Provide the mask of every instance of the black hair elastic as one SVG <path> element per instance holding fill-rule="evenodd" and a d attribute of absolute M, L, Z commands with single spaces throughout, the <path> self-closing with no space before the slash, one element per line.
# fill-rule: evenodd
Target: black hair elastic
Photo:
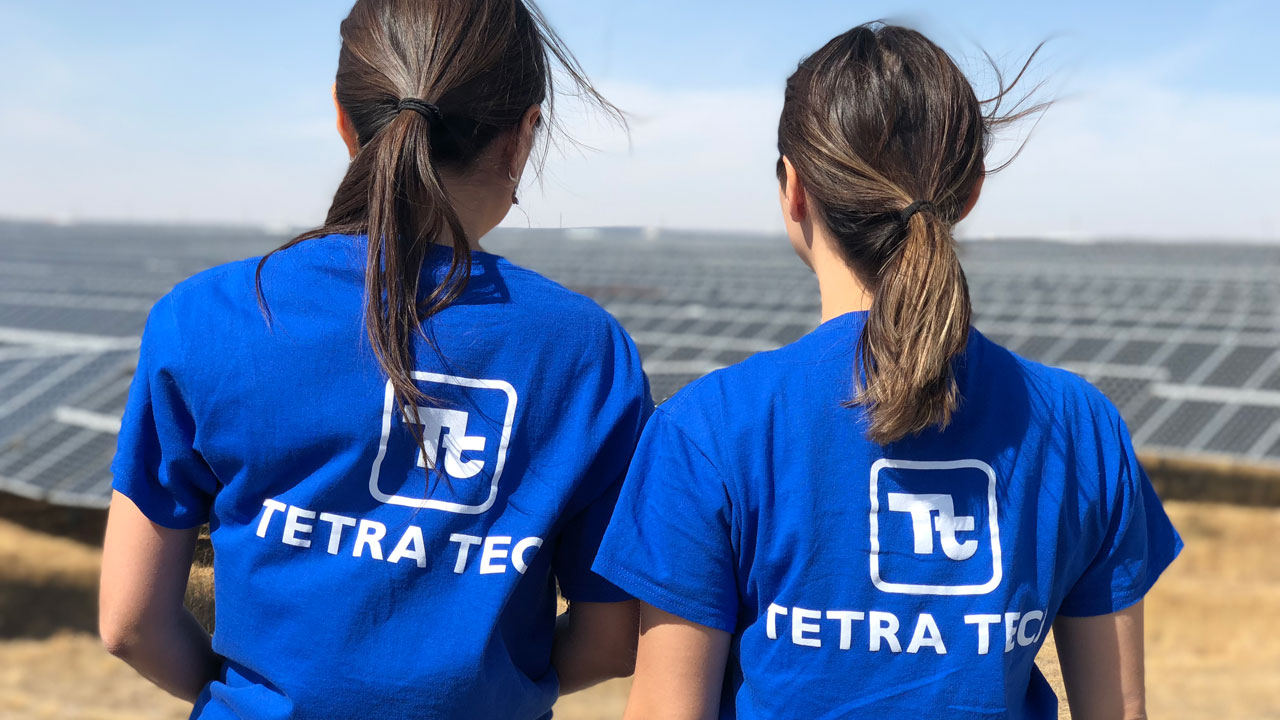
<path fill-rule="evenodd" d="M 933 203 L 926 201 L 918 200 L 913 202 L 898 213 L 901 224 L 906 225 L 915 214 L 923 210 L 933 211 L 935 209 Z"/>
<path fill-rule="evenodd" d="M 418 98 L 407 97 L 400 100 L 397 105 L 397 113 L 407 109 L 413 110 L 421 115 L 429 121 L 443 120 L 443 116 L 438 106 L 434 104 Z"/>

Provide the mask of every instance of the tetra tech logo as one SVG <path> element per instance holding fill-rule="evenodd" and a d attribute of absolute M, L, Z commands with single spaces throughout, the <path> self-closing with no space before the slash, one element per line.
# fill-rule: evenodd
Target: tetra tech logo
<path fill-rule="evenodd" d="M 995 473 L 991 466 L 981 460 L 923 461 L 881 459 L 872 464 L 870 480 L 870 575 L 874 586 L 883 592 L 920 595 L 985 595 L 1000 585 L 1002 574 Z"/>
<path fill-rule="evenodd" d="M 425 453 L 419 451 L 408 426 L 412 417 L 403 411 L 398 413 L 392 385 L 388 382 L 385 389 L 379 448 L 371 470 L 369 488 L 373 497 L 383 503 L 463 514 L 481 514 L 495 503 L 511 435 L 517 400 L 516 390 L 506 381 L 477 379 L 414 371 L 413 376 L 427 397 L 440 400 L 441 406 L 418 408 L 418 422 L 422 425 Z M 428 482 L 428 474 L 436 474 L 435 482 Z"/>

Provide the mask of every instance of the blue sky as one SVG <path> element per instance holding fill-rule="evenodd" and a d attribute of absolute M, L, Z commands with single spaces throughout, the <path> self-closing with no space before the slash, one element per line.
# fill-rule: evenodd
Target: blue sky
<path fill-rule="evenodd" d="M 772 176 L 773 144 L 782 83 L 800 57 L 851 25 L 879 17 L 915 26 L 948 48 L 981 87 L 988 79 L 979 50 L 984 49 L 1012 68 L 1042 39 L 1051 43 L 1036 71 L 1059 101 L 1033 133 L 1026 151 L 1009 170 L 991 179 L 982 202 L 961 232 L 973 236 L 1280 238 L 1274 171 L 1280 155 L 1280 3 L 1252 0 L 1233 2 L 837 2 L 544 0 L 543 9 L 603 91 L 633 115 L 630 138 L 565 105 L 566 124 L 598 152 L 552 154 L 540 183 L 530 181 L 510 225 L 647 225 L 778 231 Z M 304 226 L 319 222 L 347 159 L 333 131 L 329 89 L 336 63 L 338 23 L 350 7 L 346 0 L 225 0 L 209 3 L 0 1 L 0 216 L 243 223 Z"/>

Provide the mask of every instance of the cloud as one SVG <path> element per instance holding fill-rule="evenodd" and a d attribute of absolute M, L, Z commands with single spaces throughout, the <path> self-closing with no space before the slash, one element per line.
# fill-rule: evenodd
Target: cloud
<path fill-rule="evenodd" d="M 779 229 L 774 173 L 776 124 L 781 105 L 781 93 L 770 90 L 667 91 L 650 87 L 614 84 L 602 86 L 601 91 L 629 114 L 630 134 L 601 123 L 599 118 L 584 117 L 580 106 L 571 106 L 566 130 L 577 140 L 596 149 L 581 151 L 571 147 L 551 151 L 541 183 L 527 182 L 522 206 L 533 226 L 625 225 L 762 231 Z M 523 226 L 526 219 L 518 210 L 508 217 L 507 225 Z"/>
<path fill-rule="evenodd" d="M 1280 166 L 1280 134 L 1273 131 L 1280 95 L 1173 89 L 1157 74 L 1134 72 L 1081 78 L 1037 127 L 1024 152 L 1008 170 L 990 178 L 976 212 L 959 229 L 966 236 L 1106 237 L 1280 240 L 1280 206 L 1273 202 L 1275 168 Z M 299 112 L 236 112 L 217 124 L 216 137 L 205 127 L 134 127 L 141 119 L 117 119 L 27 95 L 0 111 L 0 216 L 159 221 L 181 221 L 311 226 L 321 221 L 347 160 L 332 128 L 325 97 L 298 103 Z M 540 182 L 528 177 L 521 191 L 521 205 L 504 224 L 534 227 L 624 225 L 764 232 L 780 232 L 774 175 L 776 125 L 782 88 L 678 90 L 614 83 L 600 88 L 631 115 L 630 137 L 569 102 L 561 109 L 571 134 L 597 150 L 553 149 Z M 59 93 L 76 83 L 57 68 Z"/>
<path fill-rule="evenodd" d="M 9 134 L 12 127 L 35 123 L 49 130 L 40 139 L 0 148 L 7 168 L 0 178 L 0 216 L 42 219 L 297 225 L 311 225 L 322 219 L 345 163 L 336 147 L 332 152 L 317 142 L 292 153 L 263 156 L 247 153 L 210 152 L 192 146 L 118 146 L 114 136 L 96 133 L 92 127 L 64 117 L 42 120 L 38 114 L 21 115 L 15 122 L 0 116 L 0 133 Z M 54 127 L 65 127 L 65 132 L 52 133 Z"/>
<path fill-rule="evenodd" d="M 1172 91 L 1144 74 L 1117 74 L 1081 78 L 1072 84 L 1080 88 L 1053 106 L 1031 135 L 1025 149 L 1009 168 L 989 179 L 977 210 L 959 229 L 965 236 L 1028 236 L 1066 238 L 1280 240 L 1280 207 L 1272 201 L 1274 168 L 1280 167 L 1280 134 L 1274 131 L 1275 118 L 1280 117 L 1280 96 Z M 682 91 L 622 85 L 602 89 L 621 106 L 635 113 L 629 146 L 590 123 L 579 124 L 588 142 L 599 142 L 600 152 L 550 158 L 545 192 L 526 188 L 524 208 L 534 226 L 578 225 L 641 225 L 763 232 L 780 230 L 774 176 L 776 124 L 781 102 L 781 89 Z M 993 149 L 993 164 L 1008 156 L 1022 137 L 1009 137 Z M 515 211 L 505 224 L 523 226 L 526 217 Z"/>
<path fill-rule="evenodd" d="M 982 201 L 964 228 L 969 235 L 1022 236 L 1170 238 L 1216 240 L 1280 240 L 1280 210 L 1271 199 L 1275 189 L 1274 168 L 1280 165 L 1280 133 L 1275 132 L 1275 118 L 1280 117 L 1280 96 L 1174 91 L 1135 76 L 1118 75 L 1080 83 L 1084 90 L 1054 106 L 1030 138 L 1024 152 L 1008 170 L 989 179 Z M 995 152 L 1009 152 L 1007 142 Z"/>
<path fill-rule="evenodd" d="M 346 153 L 333 131 L 327 81 L 313 87 L 287 88 L 260 102 L 238 107 L 216 93 L 185 90 L 167 92 L 162 71 L 153 66 L 165 53 L 136 49 L 129 51 L 58 53 L 35 36 L 9 35 L 1 42 L 8 52 L 29 62 L 0 68 L 0 78 L 9 86 L 0 112 L 0 216 L 38 219 L 311 225 L 322 219 L 346 163 Z"/>

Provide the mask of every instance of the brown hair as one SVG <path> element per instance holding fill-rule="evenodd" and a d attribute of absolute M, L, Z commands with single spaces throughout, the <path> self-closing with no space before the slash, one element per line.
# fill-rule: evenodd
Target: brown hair
<path fill-rule="evenodd" d="M 866 406 L 869 416 L 868 438 L 882 445 L 933 427 L 946 428 L 960 402 L 953 364 L 968 342 L 971 309 L 967 283 L 953 244 L 952 229 L 985 171 L 984 158 L 993 128 L 1043 110 L 1044 104 L 999 113 L 1000 102 L 1023 75 L 1035 53 L 1008 87 L 996 73 L 1001 88 L 993 99 L 981 102 L 966 77 L 943 50 L 915 30 L 872 22 L 839 35 L 803 61 L 788 80 L 778 134 L 779 152 L 791 162 L 818 216 L 837 243 L 840 254 L 874 297 L 859 342 L 860 375 L 853 404 Z M 779 179 L 785 183 L 784 164 L 778 160 Z"/>
<path fill-rule="evenodd" d="M 465 172 L 498 137 L 515 144 L 515 129 L 530 106 L 541 103 L 548 118 L 554 102 L 553 61 L 578 90 L 576 94 L 621 120 L 621 114 L 590 85 L 576 60 L 530 0 L 358 0 L 341 26 L 342 41 L 335 84 L 335 97 L 353 124 L 360 146 L 336 192 L 324 224 L 289 241 L 276 251 L 331 234 L 368 235 L 364 321 L 371 346 L 399 401 L 416 421 L 418 404 L 429 401 L 413 381 L 413 335 L 425 336 L 424 323 L 459 298 L 470 278 L 470 242 L 441 180 L 441 167 Z M 423 263 L 432 244 L 446 241 L 452 245 L 452 259 L 442 282 L 428 289 L 419 287 Z M 434 105 L 429 113 L 399 110 L 406 97 Z M 262 286 L 262 271 L 270 253 L 257 266 L 258 303 L 271 321 Z"/>

